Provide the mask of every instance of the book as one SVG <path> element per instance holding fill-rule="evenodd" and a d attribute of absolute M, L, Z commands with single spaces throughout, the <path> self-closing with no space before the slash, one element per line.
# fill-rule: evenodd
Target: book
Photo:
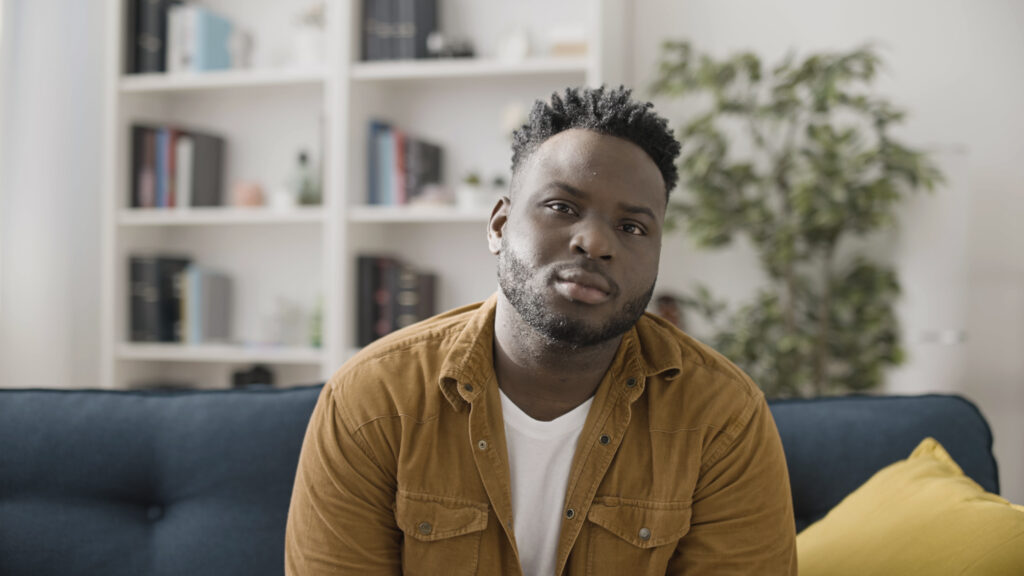
<path fill-rule="evenodd" d="M 167 126 L 133 125 L 131 129 L 132 148 L 131 177 L 130 206 L 167 208 L 197 206 L 218 206 L 223 205 L 225 140 L 217 135 Z"/>
<path fill-rule="evenodd" d="M 232 68 L 231 43 L 234 27 L 229 19 L 198 4 L 172 6 L 168 12 L 167 22 L 168 30 L 167 35 L 166 70 L 173 73 L 206 71 Z"/>
<path fill-rule="evenodd" d="M 191 206 L 218 206 L 223 205 L 223 183 L 224 177 L 223 162 L 225 143 L 221 137 L 210 134 L 188 131 L 192 144 L 192 155 L 190 161 L 192 176 L 190 187 Z"/>
<path fill-rule="evenodd" d="M 130 256 L 129 261 L 129 336 L 131 341 L 156 342 L 181 342 L 183 338 L 181 310 L 182 286 L 182 273 L 191 261 L 187 258 L 168 256 Z"/>
<path fill-rule="evenodd" d="M 393 10 L 394 14 L 391 39 L 392 48 L 391 57 L 397 59 L 416 59 L 430 57 L 427 47 L 427 38 L 429 34 L 437 30 L 437 5 L 436 0 L 393 0 L 394 4 Z"/>
<path fill-rule="evenodd" d="M 436 313 L 435 298 L 436 275 L 429 273 L 421 272 L 391 256 L 361 255 L 357 257 L 357 344 L 364 346 L 391 332 L 432 316 Z"/>
<path fill-rule="evenodd" d="M 382 134 L 391 129 L 388 123 L 378 120 L 371 120 L 369 124 L 367 158 L 367 203 L 370 205 L 378 205 L 383 204 L 380 191 L 380 179 L 381 161 L 379 145 L 379 140 Z"/>
<path fill-rule="evenodd" d="M 193 206 L 192 193 L 193 171 L 192 167 L 194 154 L 194 147 L 192 137 L 187 134 L 180 134 L 177 140 L 175 148 L 175 179 L 176 197 L 179 207 Z"/>
<path fill-rule="evenodd" d="M 136 5 L 127 11 L 135 14 L 135 26 L 128 29 L 135 35 L 127 37 L 134 52 L 133 61 L 135 67 L 129 71 L 133 73 L 157 73 L 166 71 L 167 16 L 168 11 L 172 5 L 180 3 L 175 0 L 128 0 Z"/>
<path fill-rule="evenodd" d="M 181 317 L 183 321 L 184 340 L 190 344 L 201 344 L 217 342 L 229 342 L 231 338 L 232 300 L 232 282 L 230 276 L 192 263 L 184 272 L 184 296 L 181 302 Z"/>

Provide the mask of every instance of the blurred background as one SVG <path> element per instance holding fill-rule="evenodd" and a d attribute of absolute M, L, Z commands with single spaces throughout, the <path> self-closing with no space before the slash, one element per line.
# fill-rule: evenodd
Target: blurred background
<path fill-rule="evenodd" d="M 890 301 L 900 353 L 847 363 L 877 385 L 790 389 L 785 394 L 868 392 L 885 394 L 960 393 L 975 402 L 992 424 L 1005 497 L 1024 502 L 1024 226 L 1024 109 L 1024 4 L 1013 0 L 867 0 L 855 3 L 832 0 L 644 0 L 365 2 L 77 0 L 1 0 L 0 27 L 0 387 L 161 388 L 304 384 L 325 379 L 356 349 L 384 333 L 443 310 L 485 298 L 495 289 L 493 262 L 483 240 L 487 213 L 508 182 L 509 136 L 534 101 L 568 85 L 626 84 L 683 130 L 709 102 L 653 87 L 666 77 L 666 41 L 684 42 L 714 63 L 747 51 L 760 61 L 764 78 L 791 53 L 796 67 L 812 55 L 837 56 L 869 45 L 881 62 L 872 80 L 855 88 L 906 113 L 887 133 L 942 174 L 930 193 L 903 186 L 889 213 L 896 222 L 856 237 L 838 249 L 837 268 L 860 256 L 894 272 L 901 290 Z M 700 284 L 740 322 L 761 290 L 773 283 L 756 242 L 741 227 L 727 246 L 703 247 L 682 211 L 664 242 L 658 293 L 667 313 L 704 340 L 715 341 L 716 329 L 699 315 Z M 749 131 L 725 126 L 731 159 L 757 153 Z M 700 170 L 686 170 L 674 203 L 696 202 Z M 846 325 L 849 332 L 879 328 L 868 321 Z"/>

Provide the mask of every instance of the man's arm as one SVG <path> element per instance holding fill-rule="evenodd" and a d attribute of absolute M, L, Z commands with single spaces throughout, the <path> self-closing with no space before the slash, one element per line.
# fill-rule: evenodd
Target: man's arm
<path fill-rule="evenodd" d="M 690 531 L 683 537 L 669 565 L 668 574 L 773 575 L 796 575 L 795 527 L 788 473 L 782 447 L 774 421 L 763 396 L 759 395 L 747 406 L 746 413 L 725 429 L 710 448 L 694 493 Z"/>
<path fill-rule="evenodd" d="M 285 550 L 286 574 L 290 576 L 308 576 L 332 574 L 397 575 L 401 573 L 400 552 L 402 537 L 394 519 L 395 482 L 394 473 L 378 463 L 359 430 L 352 430 L 343 418 L 333 386 L 329 382 L 323 389 L 308 426 L 299 461 L 287 523 Z"/>

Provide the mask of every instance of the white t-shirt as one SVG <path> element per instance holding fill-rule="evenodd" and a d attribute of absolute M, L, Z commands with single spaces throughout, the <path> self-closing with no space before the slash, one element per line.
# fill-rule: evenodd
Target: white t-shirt
<path fill-rule="evenodd" d="M 554 572 L 567 483 L 577 442 L 592 403 L 593 397 L 571 411 L 551 421 L 539 421 L 532 418 L 520 409 L 501 391 L 501 399 L 511 476 L 511 488 L 514 532 L 521 565 L 524 576 L 552 576 Z"/>

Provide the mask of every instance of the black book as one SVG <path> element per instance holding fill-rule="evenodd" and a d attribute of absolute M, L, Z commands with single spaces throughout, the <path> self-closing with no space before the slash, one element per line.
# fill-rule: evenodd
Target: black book
<path fill-rule="evenodd" d="M 163 257 L 158 259 L 159 263 L 159 290 L 160 300 L 159 309 L 160 313 L 159 328 L 160 342 L 184 342 L 182 329 L 181 302 L 183 295 L 183 272 L 191 262 L 189 258 Z"/>
<path fill-rule="evenodd" d="M 159 259 L 155 257 L 142 257 L 136 256 L 129 259 L 129 337 L 131 341 L 140 342 L 154 342 L 160 340 L 159 329 L 160 310 L 159 277 Z"/>
<path fill-rule="evenodd" d="M 362 7 L 362 16 L 363 22 L 362 31 L 363 61 L 373 61 L 382 59 L 380 46 L 381 38 L 379 31 L 377 17 L 377 4 L 386 0 L 363 0 Z"/>
<path fill-rule="evenodd" d="M 137 38 L 138 32 L 137 28 L 138 22 L 138 5 L 140 0 L 127 0 L 125 10 L 123 26 L 124 34 L 123 38 L 124 62 L 123 74 L 133 74 L 137 72 L 137 51 L 138 45 Z"/>
<path fill-rule="evenodd" d="M 393 276 L 396 270 L 400 265 L 397 260 L 387 257 L 377 257 L 376 262 L 376 271 L 374 279 L 374 298 L 373 335 L 374 339 L 387 335 L 394 330 L 393 293 Z"/>
<path fill-rule="evenodd" d="M 392 41 L 395 33 L 395 0 L 373 0 L 375 11 L 376 30 L 377 32 L 378 60 L 388 60 L 395 59 L 393 43 Z"/>
<path fill-rule="evenodd" d="M 133 208 L 142 207 L 142 182 L 146 161 L 146 142 L 147 132 L 152 129 L 147 127 L 134 124 L 131 128 L 131 160 L 129 168 L 130 172 L 129 178 L 130 182 L 129 190 L 130 194 L 128 205 Z"/>
<path fill-rule="evenodd" d="M 193 145 L 191 197 L 191 206 L 218 206 L 223 205 L 223 192 L 225 143 L 223 139 L 214 135 L 192 132 L 188 132 L 188 136 L 192 139 Z"/>
<path fill-rule="evenodd" d="M 393 58 L 400 59 L 412 59 L 425 58 L 429 56 L 427 49 L 427 35 L 437 30 L 437 5 L 436 0 L 392 0 L 395 1 L 392 40 Z"/>
<path fill-rule="evenodd" d="M 133 39 L 135 50 L 135 72 L 142 73 L 153 73 L 164 72 L 166 68 L 167 16 L 170 6 L 179 3 L 175 0 L 133 0 L 139 2 L 135 8 L 136 20 L 135 35 Z"/>
<path fill-rule="evenodd" d="M 357 342 L 359 346 L 366 346 L 374 340 L 374 313 L 376 309 L 375 298 L 375 279 L 377 271 L 377 258 L 372 256 L 357 256 L 357 280 L 358 284 L 357 299 Z"/>

